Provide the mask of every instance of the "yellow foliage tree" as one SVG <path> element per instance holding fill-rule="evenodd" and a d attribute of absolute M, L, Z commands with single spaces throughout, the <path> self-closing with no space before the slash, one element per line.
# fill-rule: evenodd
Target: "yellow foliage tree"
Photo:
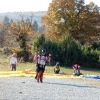
<path fill-rule="evenodd" d="M 30 35 L 34 35 L 35 29 L 34 29 L 32 24 L 27 22 L 28 21 L 23 21 L 22 19 L 21 23 L 19 23 L 13 22 L 11 26 L 8 30 L 9 34 L 15 36 L 17 41 L 19 44 L 20 48 L 26 51 L 26 46 L 27 48 L 26 43 L 27 39 L 28 41 L 28 36 Z"/>
<path fill-rule="evenodd" d="M 56 41 L 60 41 L 62 37 L 66 35 L 67 32 L 70 32 L 74 38 L 80 40 L 82 42 L 89 42 L 97 40 L 97 38 L 100 38 L 99 35 L 100 28 L 99 27 L 100 16 L 98 7 L 93 3 L 91 3 L 88 5 L 87 6 L 84 2 L 84 0 L 53 0 L 51 4 L 49 6 L 47 13 L 42 18 L 44 24 L 46 28 L 46 37 L 47 37 L 52 40 Z"/>

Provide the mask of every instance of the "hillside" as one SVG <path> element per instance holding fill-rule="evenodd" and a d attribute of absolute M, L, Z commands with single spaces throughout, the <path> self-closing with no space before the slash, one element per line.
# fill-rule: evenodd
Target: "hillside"
<path fill-rule="evenodd" d="M 24 19 L 30 18 L 31 15 L 33 17 L 33 21 L 37 21 L 38 24 L 42 23 L 41 22 L 41 17 L 46 14 L 46 11 L 39 11 L 37 12 L 12 12 L 0 13 L 0 21 L 3 21 L 6 15 L 9 19 L 13 19 L 13 21 L 16 21 L 21 20 L 21 16 L 23 16 Z"/>

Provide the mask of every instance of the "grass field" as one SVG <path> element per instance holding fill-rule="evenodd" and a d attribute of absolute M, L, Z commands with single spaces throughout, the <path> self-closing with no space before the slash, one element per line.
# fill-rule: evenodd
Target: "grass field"
<path fill-rule="evenodd" d="M 9 64 L 9 57 L 5 55 L 0 55 L 1 56 L 0 59 L 0 71 L 11 71 L 11 68 Z M 18 63 L 17 70 L 18 71 L 23 71 L 27 69 L 29 69 L 35 71 L 35 63 L 31 62 L 33 63 L 26 62 L 28 63 Z M 81 73 L 84 74 L 96 75 L 100 75 L 100 70 L 96 69 L 88 68 L 82 68 L 81 66 Z M 61 66 L 60 70 L 62 71 L 60 72 L 63 72 L 67 74 L 73 74 L 73 70 L 71 66 L 67 66 L 65 67 Z M 48 73 L 54 73 L 54 72 L 53 69 L 54 71 L 54 66 L 46 66 L 45 72 Z"/>

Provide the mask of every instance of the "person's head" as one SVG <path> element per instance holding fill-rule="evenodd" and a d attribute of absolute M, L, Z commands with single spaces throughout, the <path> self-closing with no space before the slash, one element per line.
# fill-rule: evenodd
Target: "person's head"
<path fill-rule="evenodd" d="M 12 57 L 16 57 L 17 55 L 18 54 L 14 53 L 13 52 Z"/>
<path fill-rule="evenodd" d="M 45 55 L 46 51 L 44 48 L 41 53 L 43 55 Z"/>
<path fill-rule="evenodd" d="M 59 62 L 56 62 L 57 67 L 59 64 Z"/>

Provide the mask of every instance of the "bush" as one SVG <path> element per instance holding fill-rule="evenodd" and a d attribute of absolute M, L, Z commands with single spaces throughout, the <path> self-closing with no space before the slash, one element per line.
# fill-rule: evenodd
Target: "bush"
<path fill-rule="evenodd" d="M 83 45 L 82 48 L 82 53 L 83 55 L 81 56 L 85 59 L 82 60 L 83 64 L 85 67 L 90 67 L 88 66 L 93 67 L 97 67 L 97 66 L 99 62 L 99 56 L 98 51 L 91 48 L 91 46 L 87 45 Z"/>
<path fill-rule="evenodd" d="M 19 58 L 23 58 L 24 61 L 27 62 L 29 61 L 29 59 L 31 52 L 25 51 L 21 51 L 17 52 L 18 59 Z"/>
<path fill-rule="evenodd" d="M 71 66 L 75 63 L 77 63 L 86 67 L 89 66 L 87 67 L 91 66 L 89 67 L 95 67 L 99 64 L 100 58 L 99 54 L 100 54 L 100 52 L 97 51 L 99 50 L 96 50 L 92 49 L 92 47 L 88 45 L 84 44 L 85 45 L 81 45 L 79 41 L 77 41 L 69 34 L 67 34 L 61 41 L 57 43 L 53 41 L 51 41 L 47 39 L 45 39 L 44 35 L 39 36 L 36 40 L 35 42 L 34 40 L 33 49 L 32 51 L 35 52 L 41 52 L 42 49 L 46 49 L 47 53 L 46 51 L 47 56 L 50 52 L 52 55 L 52 61 L 54 65 L 56 62 L 60 62 L 60 65 L 65 65 L 65 66 L 69 65 Z"/>

